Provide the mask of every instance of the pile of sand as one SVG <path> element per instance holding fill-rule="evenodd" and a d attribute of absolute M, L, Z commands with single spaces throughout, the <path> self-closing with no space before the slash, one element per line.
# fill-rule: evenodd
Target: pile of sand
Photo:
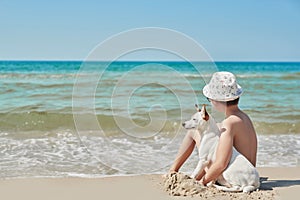
<path fill-rule="evenodd" d="M 164 188 L 170 195 L 175 196 L 193 196 L 202 192 L 205 190 L 205 187 L 199 184 L 193 179 L 188 176 L 181 173 L 169 173 L 171 174 L 167 174 L 164 178 Z"/>
<path fill-rule="evenodd" d="M 176 196 L 189 196 L 193 197 L 194 196 L 201 197 L 204 199 L 230 199 L 251 200 L 258 199 L 262 200 L 266 200 L 275 199 L 275 192 L 271 190 L 269 191 L 256 191 L 249 194 L 244 193 L 240 192 L 236 193 L 220 191 L 213 187 L 205 187 L 200 184 L 194 179 L 188 176 L 181 173 L 170 173 L 165 176 L 163 180 L 163 186 L 164 190 L 168 192 L 169 195 Z"/>

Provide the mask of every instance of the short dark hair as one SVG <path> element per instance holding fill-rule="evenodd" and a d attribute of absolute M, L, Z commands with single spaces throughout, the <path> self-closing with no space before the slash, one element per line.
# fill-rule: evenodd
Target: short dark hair
<path fill-rule="evenodd" d="M 237 99 L 225 102 L 227 106 L 236 105 L 238 104 L 239 100 L 239 98 L 237 98 Z"/>

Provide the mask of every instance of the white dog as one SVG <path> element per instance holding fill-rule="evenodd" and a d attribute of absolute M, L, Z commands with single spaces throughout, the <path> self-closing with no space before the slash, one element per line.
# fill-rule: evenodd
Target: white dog
<path fill-rule="evenodd" d="M 241 154 L 234 148 L 233 149 L 231 159 L 227 167 L 222 174 L 217 180 L 220 185 L 213 185 L 218 189 L 224 191 L 234 192 L 238 192 L 242 191 L 246 193 L 253 191 L 259 188 L 260 184 L 259 179 L 259 175 L 255 167 Z M 215 162 L 216 153 L 216 149 L 219 143 L 220 131 L 217 125 L 212 117 L 206 112 L 205 105 L 203 105 L 201 111 L 196 104 L 196 107 L 198 112 L 194 114 L 190 120 L 183 123 L 184 128 L 189 129 L 198 129 L 199 133 L 201 137 L 200 146 L 198 150 L 200 159 L 197 166 L 192 175 L 192 178 L 194 178 L 211 162 Z"/>

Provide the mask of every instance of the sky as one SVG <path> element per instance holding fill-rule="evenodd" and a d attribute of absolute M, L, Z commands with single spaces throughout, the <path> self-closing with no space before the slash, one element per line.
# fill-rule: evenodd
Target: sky
<path fill-rule="evenodd" d="M 0 60 L 83 60 L 101 42 L 114 35 L 127 30 L 145 27 L 158 27 L 171 29 L 187 35 L 202 45 L 213 59 L 217 61 L 300 61 L 300 0 L 253 0 L 249 1 L 239 0 L 228 0 L 224 1 L 210 0 L 190 0 L 186 1 L 172 0 L 126 0 L 88 0 L 84 1 L 58 0 L 28 0 L 24 1 L 18 0 L 0 0 Z M 158 60 L 171 59 L 164 55 L 158 55 L 152 54 L 153 58 Z M 135 60 L 146 58 L 141 53 L 127 58 Z"/>

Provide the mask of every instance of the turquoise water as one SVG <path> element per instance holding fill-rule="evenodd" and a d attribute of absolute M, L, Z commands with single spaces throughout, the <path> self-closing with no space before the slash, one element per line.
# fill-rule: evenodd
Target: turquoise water
<path fill-rule="evenodd" d="M 245 89 L 240 101 L 240 106 L 252 119 L 260 140 L 260 145 L 258 157 L 258 166 L 287 166 L 298 165 L 300 152 L 299 148 L 300 128 L 300 105 L 299 101 L 300 87 L 300 63 L 236 62 L 199 63 L 193 65 L 185 62 L 144 62 L 84 63 L 77 61 L 0 61 L 0 127 L 1 177 L 30 176 L 64 176 L 69 175 L 80 176 L 103 176 L 113 174 L 163 172 L 175 155 L 184 132 L 180 126 L 181 122 L 189 118 L 194 111 L 194 103 L 208 103 L 202 94 L 202 89 L 214 71 L 231 71 L 237 76 L 239 84 Z M 101 135 L 96 132 L 100 129 L 91 122 L 93 115 L 97 120 L 100 126 Z M 74 126 L 73 114 L 79 115 L 82 121 Z M 74 92 L 74 84 L 80 82 L 80 92 Z M 75 127 L 86 131 L 78 135 Z M 85 63 L 87 67 L 85 71 L 80 71 Z M 148 159 L 141 160 L 141 154 Z M 119 152 L 126 152 L 122 157 Z M 131 161 L 136 163 L 134 168 Z M 276 145 L 267 146 L 271 143 Z M 104 73 L 99 77 L 100 72 Z M 282 149 L 279 154 L 278 149 Z"/>
<path fill-rule="evenodd" d="M 36 129 L 49 130 L 61 127 L 72 128 L 72 104 L 73 86 L 82 62 L 41 62 L 1 61 L 0 66 L 0 83 L 1 99 L 0 112 L 1 118 L 0 125 L 4 131 L 19 131 Z M 205 71 L 205 67 L 200 67 L 202 74 L 199 74 L 191 64 L 179 62 L 173 62 L 147 63 L 151 66 L 137 72 L 143 74 L 130 77 L 136 79 L 127 82 L 116 89 L 116 85 L 121 77 L 136 67 L 148 64 L 144 62 L 117 62 L 110 65 L 102 76 L 95 93 L 95 109 L 99 119 L 112 116 L 112 107 L 111 102 L 113 90 L 120 92 L 120 103 L 124 96 L 130 96 L 125 92 L 136 89 L 130 97 L 129 106 L 115 104 L 120 113 L 129 111 L 132 118 L 142 119 L 147 118 L 149 108 L 153 105 L 160 104 L 166 111 L 170 120 L 179 122 L 182 118 L 190 115 L 194 103 L 207 103 L 201 90 L 212 73 Z M 237 75 L 238 81 L 245 91 L 241 99 L 240 107 L 246 111 L 252 118 L 259 134 L 285 134 L 289 133 L 296 134 L 300 133 L 299 121 L 300 117 L 299 101 L 300 87 L 300 63 L 275 63 L 221 62 L 216 64 L 219 71 L 230 71 Z M 188 80 L 197 96 L 197 99 L 191 99 L 191 91 L 180 78 L 169 76 L 169 72 L 164 72 L 166 66 L 175 70 Z M 90 68 L 89 74 L 106 66 L 102 63 L 94 63 Z M 177 91 L 186 102 L 178 102 L 178 98 L 174 95 Z M 146 75 L 153 83 L 144 85 Z M 112 120 L 106 125 L 114 129 Z M 38 122 L 42 120 L 47 126 Z M 184 116 L 180 116 L 180 108 Z M 83 110 L 89 107 L 83 105 Z M 172 88 L 167 88 L 170 84 Z"/>

